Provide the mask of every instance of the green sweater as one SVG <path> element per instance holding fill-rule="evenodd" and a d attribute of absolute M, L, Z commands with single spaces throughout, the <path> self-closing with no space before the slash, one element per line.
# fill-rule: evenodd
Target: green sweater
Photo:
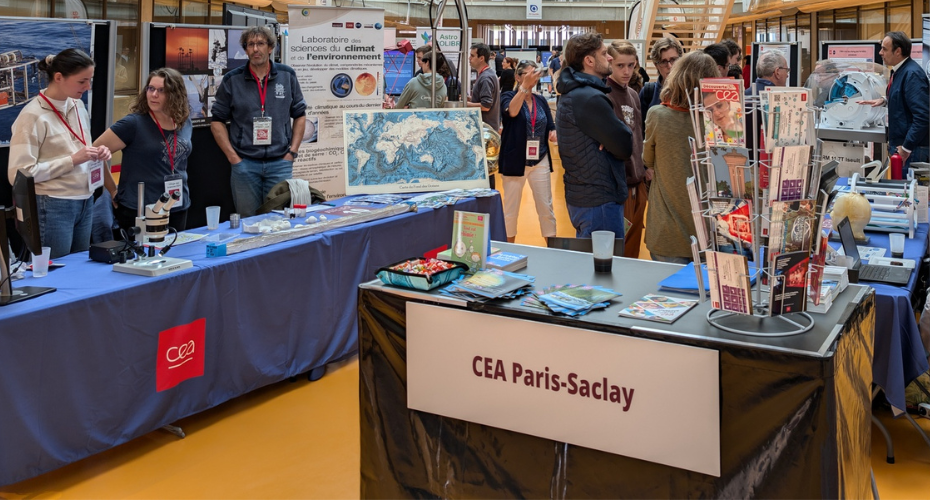
<path fill-rule="evenodd" d="M 693 176 L 690 160 L 691 156 L 688 138 L 695 134 L 689 113 L 675 110 L 661 105 L 652 107 L 647 115 L 643 156 L 645 167 L 654 169 L 654 176 L 649 192 L 645 237 L 645 242 L 649 252 L 668 257 L 691 257 L 690 236 L 696 234 L 686 184 L 687 178 Z"/>

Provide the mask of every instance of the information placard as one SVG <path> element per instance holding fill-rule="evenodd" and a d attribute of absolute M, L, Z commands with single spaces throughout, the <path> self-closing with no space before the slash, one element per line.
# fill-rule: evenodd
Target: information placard
<path fill-rule="evenodd" d="M 307 105 L 306 128 L 293 171 L 293 177 L 305 179 L 314 187 L 321 190 L 328 200 L 345 196 L 343 109 L 379 109 L 383 100 L 384 68 L 384 11 L 380 9 L 357 9 L 315 6 L 311 8 L 292 6 L 289 10 L 289 33 L 288 41 L 289 61 L 297 74 Z"/>

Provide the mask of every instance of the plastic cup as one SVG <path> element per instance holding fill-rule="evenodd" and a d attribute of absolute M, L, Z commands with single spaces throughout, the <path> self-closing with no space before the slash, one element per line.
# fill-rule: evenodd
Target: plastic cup
<path fill-rule="evenodd" d="M 219 221 L 220 215 L 220 206 L 207 206 L 206 209 L 207 222 L 207 226 L 209 230 L 214 230 L 218 228 Z"/>
<path fill-rule="evenodd" d="M 602 273 L 608 273 L 612 271 L 613 252 L 615 237 L 615 233 L 611 231 L 595 231 L 591 233 L 592 239 L 593 253 L 595 272 Z"/>
<path fill-rule="evenodd" d="M 905 239 L 905 235 L 902 233 L 890 233 L 889 237 L 890 239 L 890 249 L 892 258 L 903 258 L 904 253 Z"/>
<path fill-rule="evenodd" d="M 37 278 L 47 276 L 48 272 L 51 247 L 42 247 L 42 251 L 41 255 L 32 254 L 32 275 Z"/>
<path fill-rule="evenodd" d="M 229 215 L 229 227 L 232 229 L 238 229 L 240 226 L 240 216 L 238 213 L 234 213 Z"/>

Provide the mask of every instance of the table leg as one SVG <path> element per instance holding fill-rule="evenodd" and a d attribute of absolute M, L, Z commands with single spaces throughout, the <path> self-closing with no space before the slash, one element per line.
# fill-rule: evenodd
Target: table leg
<path fill-rule="evenodd" d="M 886 450 L 887 448 L 886 459 L 887 463 L 891 464 L 895 463 L 893 444 L 891 437 L 888 431 L 882 423 L 881 423 L 874 414 L 871 417 L 873 424 L 881 431 L 885 438 L 886 442 Z"/>
<path fill-rule="evenodd" d="M 163 425 L 162 429 L 167 431 L 182 439 L 186 437 L 186 435 L 181 427 L 176 426 L 168 424 L 170 425 Z"/>

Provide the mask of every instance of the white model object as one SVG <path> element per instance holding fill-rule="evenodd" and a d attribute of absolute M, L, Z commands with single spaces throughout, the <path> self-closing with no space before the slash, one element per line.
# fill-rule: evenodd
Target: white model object
<path fill-rule="evenodd" d="M 821 114 L 821 121 L 824 126 L 832 128 L 849 129 L 866 129 L 884 125 L 884 117 L 887 111 L 887 107 L 881 106 L 859 105 L 859 101 L 883 98 L 885 84 L 879 76 L 875 74 L 862 72 L 849 72 L 837 77 L 830 90 L 829 95 L 824 105 L 824 110 Z"/>

